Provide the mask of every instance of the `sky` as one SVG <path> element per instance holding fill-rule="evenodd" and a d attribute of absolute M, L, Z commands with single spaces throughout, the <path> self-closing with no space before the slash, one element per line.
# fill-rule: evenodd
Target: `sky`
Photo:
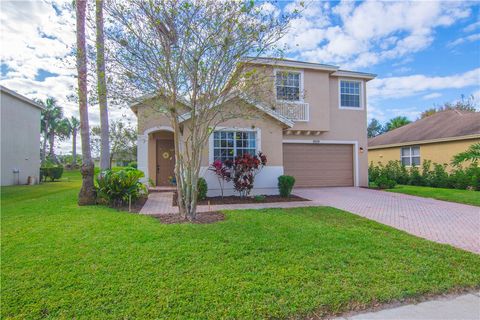
<path fill-rule="evenodd" d="M 293 20 L 289 32 L 282 40 L 287 58 L 305 61 L 336 65 L 343 69 L 366 72 L 377 74 L 377 78 L 367 84 L 368 106 L 368 119 L 375 118 L 383 122 L 400 114 L 414 121 L 424 109 L 460 99 L 461 95 L 472 96 L 480 104 L 480 2 L 442 1 L 335 2 L 317 1 L 304 1 L 306 7 L 298 18 Z M 78 116 L 78 105 L 67 98 L 74 92 L 76 84 L 74 61 L 69 56 L 75 43 L 75 18 L 65 6 L 70 2 L 45 0 L 29 1 L 10 1 L 0 0 L 0 24 L 1 84 L 30 98 L 44 99 L 48 96 L 54 96 L 64 108 L 66 116 Z M 135 116 L 128 108 L 110 109 L 110 118 L 116 119 L 123 118 L 135 123 Z M 299 3 L 280 1 L 276 5 L 262 4 L 262 9 L 289 12 Z M 99 111 L 97 106 L 90 106 L 90 125 L 99 124 Z M 71 151 L 67 140 L 57 147 L 61 153 Z"/>

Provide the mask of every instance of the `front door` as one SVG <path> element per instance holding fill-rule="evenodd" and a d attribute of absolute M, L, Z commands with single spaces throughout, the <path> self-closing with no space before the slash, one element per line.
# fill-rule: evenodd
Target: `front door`
<path fill-rule="evenodd" d="M 157 152 L 156 157 L 156 184 L 159 186 L 168 186 L 172 185 L 171 180 L 174 175 L 175 155 L 174 150 L 174 144 L 173 140 L 162 140 L 158 139 L 160 140 L 156 140 L 156 148 Z"/>

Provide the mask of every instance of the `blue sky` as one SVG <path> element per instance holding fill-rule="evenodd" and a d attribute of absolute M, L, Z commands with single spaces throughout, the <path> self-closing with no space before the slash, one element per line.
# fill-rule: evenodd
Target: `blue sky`
<path fill-rule="evenodd" d="M 300 17 L 292 22 L 292 29 L 282 41 L 287 48 L 286 57 L 300 60 L 337 65 L 344 69 L 375 73 L 379 76 L 368 84 L 368 115 L 383 121 L 398 115 L 405 115 L 414 121 L 421 111 L 434 105 L 457 100 L 462 95 L 474 95 L 480 104 L 480 2 L 434 1 L 345 2 L 305 1 L 307 6 Z M 75 41 L 75 20 L 71 13 L 63 8 L 71 1 L 46 1 L 2 1 L 0 5 L 1 41 L 1 84 L 29 97 L 44 98 L 49 95 L 56 97 L 64 107 L 66 115 L 78 115 L 76 103 L 67 100 L 75 86 L 75 64 L 68 56 Z M 282 1 L 276 6 L 262 4 L 263 10 L 290 11 L 299 3 Z M 127 109 L 111 110 L 112 118 L 122 117 L 135 121 L 133 114 Z M 93 107 L 90 111 L 92 124 L 98 124 L 98 110 Z M 66 142 L 65 151 L 70 150 Z"/>

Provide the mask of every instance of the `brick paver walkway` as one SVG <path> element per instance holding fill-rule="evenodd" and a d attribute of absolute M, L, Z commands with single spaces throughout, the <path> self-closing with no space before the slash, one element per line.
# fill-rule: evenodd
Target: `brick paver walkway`
<path fill-rule="evenodd" d="M 199 206 L 198 211 L 203 212 L 213 210 L 260 208 L 283 208 L 309 206 L 330 206 L 345 210 L 427 239 L 441 243 L 446 243 L 473 252 L 480 253 L 480 208 L 472 206 L 407 195 L 353 187 L 351 188 L 328 188 L 296 189 L 294 194 L 313 200 L 308 202 L 231 205 Z M 156 214 L 175 213 L 179 210 L 172 206 L 172 193 L 152 193 L 142 210 L 141 214 Z"/>

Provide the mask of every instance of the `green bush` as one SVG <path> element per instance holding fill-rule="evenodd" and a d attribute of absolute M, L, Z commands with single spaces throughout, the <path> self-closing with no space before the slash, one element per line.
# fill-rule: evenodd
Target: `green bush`
<path fill-rule="evenodd" d="M 61 178 L 63 174 L 64 169 L 63 166 L 59 165 L 49 165 L 40 168 L 40 181 L 44 180 L 45 182 L 48 177 L 52 182 Z"/>
<path fill-rule="evenodd" d="M 279 192 L 281 197 L 289 197 L 292 191 L 293 187 L 295 183 L 295 177 L 286 175 L 282 175 L 278 177 L 278 186 Z"/>
<path fill-rule="evenodd" d="M 254 195 L 254 200 L 258 202 L 262 202 L 265 201 L 266 197 L 265 195 L 256 195 L 255 197 Z"/>
<path fill-rule="evenodd" d="M 416 166 L 412 166 L 410 169 L 410 176 L 409 183 L 410 185 L 419 186 L 424 186 L 425 184 L 424 179 L 418 167 Z"/>
<path fill-rule="evenodd" d="M 385 167 L 384 170 L 384 174 L 389 178 L 387 179 L 393 180 L 397 183 L 400 184 L 404 184 L 408 183 L 409 179 L 409 174 L 407 169 L 401 162 L 397 160 L 398 161 L 389 161 Z"/>
<path fill-rule="evenodd" d="M 97 185 L 97 193 L 99 198 L 105 200 L 110 206 L 120 206 L 124 204 L 128 204 L 130 198 L 132 202 L 136 201 L 141 195 L 146 193 L 146 187 L 139 180 L 144 176 L 143 172 L 136 169 L 127 167 L 123 170 L 115 171 L 111 170 L 107 170 L 98 175 L 96 179 Z"/>
<path fill-rule="evenodd" d="M 385 175 L 381 175 L 374 181 L 375 185 L 380 189 L 389 189 L 394 188 L 396 184 L 395 180 L 389 178 Z"/>
<path fill-rule="evenodd" d="M 133 161 L 129 163 L 128 166 L 129 167 L 137 169 L 137 162 L 135 161 Z"/>
<path fill-rule="evenodd" d="M 204 200 L 207 198 L 208 186 L 208 185 L 205 179 L 201 177 L 198 180 L 198 199 L 200 200 Z"/>

